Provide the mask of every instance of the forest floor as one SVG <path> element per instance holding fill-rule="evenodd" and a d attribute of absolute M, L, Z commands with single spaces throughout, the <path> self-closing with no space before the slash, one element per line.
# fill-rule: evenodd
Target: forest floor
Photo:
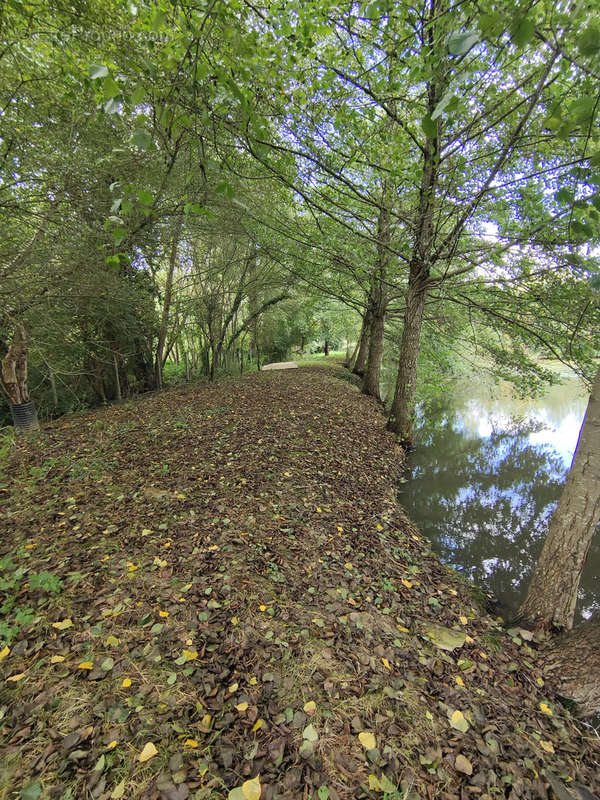
<path fill-rule="evenodd" d="M 535 643 L 482 610 L 483 594 L 439 561 L 396 503 L 394 485 L 403 461 L 379 409 L 335 369 L 312 367 L 278 373 L 266 372 L 179 388 L 43 426 L 41 434 L 14 446 L 0 478 L 2 611 L 0 654 L 0 798 L 38 799 L 229 798 L 233 800 L 399 798 L 547 798 L 552 775 L 600 793 L 600 741 L 561 706 L 536 661 Z"/>

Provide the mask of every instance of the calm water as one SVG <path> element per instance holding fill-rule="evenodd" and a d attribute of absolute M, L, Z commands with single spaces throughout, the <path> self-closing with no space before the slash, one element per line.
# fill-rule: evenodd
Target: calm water
<path fill-rule="evenodd" d="M 493 386 L 480 382 L 464 383 L 445 399 L 445 405 L 431 414 L 418 430 L 416 449 L 411 455 L 404 483 L 400 486 L 399 499 L 443 559 L 492 592 L 503 607 L 510 612 L 518 608 L 570 465 L 587 402 L 587 396 L 577 380 L 570 379 L 566 384 L 554 387 L 541 399 L 521 400 L 514 398 L 508 385 Z M 589 617 L 600 605 L 600 538 L 596 535 L 581 583 L 578 616 Z"/>

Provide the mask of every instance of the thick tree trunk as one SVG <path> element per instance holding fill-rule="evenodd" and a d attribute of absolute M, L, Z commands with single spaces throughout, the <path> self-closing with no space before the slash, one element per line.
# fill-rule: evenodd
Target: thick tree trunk
<path fill-rule="evenodd" d="M 567 629 L 572 628 L 580 578 L 594 533 L 600 519 L 600 368 L 594 382 L 569 474 L 558 505 L 552 517 L 540 557 L 533 574 L 527 596 L 519 611 L 519 617 L 525 622 L 538 628 L 561 627 Z"/>
<path fill-rule="evenodd" d="M 362 392 L 381 401 L 380 388 L 380 382 L 381 366 L 383 354 L 385 319 L 385 310 L 378 309 L 372 313 L 367 363 L 363 379 Z"/>
<path fill-rule="evenodd" d="M 425 306 L 426 290 L 423 281 L 414 281 L 407 293 L 399 364 L 393 401 L 387 428 L 395 433 L 401 446 L 408 450 L 412 448 L 414 443 L 414 419 L 417 383 L 417 369 L 421 332 Z"/>
<path fill-rule="evenodd" d="M 590 716 L 600 711 L 600 618 L 588 622 L 552 640 L 546 650 L 541 652 L 541 657 L 545 664 L 545 671 L 558 681 L 558 690 L 561 695 L 577 703 L 577 712 L 582 716 Z"/>
<path fill-rule="evenodd" d="M 169 318 L 172 296 L 174 274 L 177 261 L 177 253 L 181 230 L 181 223 L 178 219 L 174 227 L 167 274 L 161 319 L 155 358 L 155 375 L 157 388 L 162 388 L 162 373 L 164 358 L 164 350 L 168 332 Z"/>
<path fill-rule="evenodd" d="M 19 323 L 15 328 L 12 340 L 6 356 L 2 359 L 2 382 L 11 404 L 17 405 L 29 402 L 29 394 L 27 381 L 28 377 L 28 368 L 27 364 L 28 354 L 28 345 L 27 336 L 24 326 Z"/>
<path fill-rule="evenodd" d="M 371 324 L 372 318 L 370 309 L 367 309 L 364 316 L 361 331 L 359 343 L 359 348 L 355 363 L 352 372 L 362 378 L 366 369 L 368 356 Z"/>

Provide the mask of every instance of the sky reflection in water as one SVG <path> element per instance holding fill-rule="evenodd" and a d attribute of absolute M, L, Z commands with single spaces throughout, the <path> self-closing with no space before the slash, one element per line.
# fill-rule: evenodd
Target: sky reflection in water
<path fill-rule="evenodd" d="M 507 385 L 464 384 L 418 429 L 417 448 L 411 455 L 405 483 L 400 486 L 399 499 L 442 558 L 493 592 L 503 608 L 515 612 L 522 598 L 570 465 L 588 399 L 577 381 L 569 380 L 565 385 L 553 387 L 545 397 L 535 400 L 521 400 L 513 397 Z M 597 536 L 590 553 L 580 588 L 578 614 L 586 617 L 600 607 L 600 546 Z"/>

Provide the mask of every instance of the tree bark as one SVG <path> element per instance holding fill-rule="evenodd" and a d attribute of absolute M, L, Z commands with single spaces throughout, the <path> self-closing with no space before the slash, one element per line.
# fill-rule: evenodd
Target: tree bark
<path fill-rule="evenodd" d="M 414 280 L 409 287 L 406 298 L 404 321 L 401 343 L 399 364 L 393 401 L 387 428 L 395 433 L 401 446 L 408 451 L 414 444 L 414 419 L 417 383 L 417 370 L 420 341 L 426 296 L 426 289 L 423 281 Z"/>
<path fill-rule="evenodd" d="M 156 386 L 158 389 L 162 388 L 162 373 L 164 358 L 164 350 L 167 337 L 173 285 L 174 274 L 177 261 L 177 253 L 181 232 L 181 223 L 178 219 L 174 227 L 167 274 L 161 319 L 155 358 L 155 374 Z"/>
<path fill-rule="evenodd" d="M 379 308 L 372 313 L 367 362 L 366 368 L 361 389 L 362 393 L 381 401 L 380 386 L 381 362 L 382 364 L 384 338 L 385 318 L 385 309 Z"/>
<path fill-rule="evenodd" d="M 582 716 L 590 716 L 600 711 L 600 618 L 587 622 L 573 630 L 553 639 L 547 648 L 541 652 L 541 658 L 544 663 L 546 672 L 557 681 L 560 695 L 577 703 L 577 712 Z"/>
<path fill-rule="evenodd" d="M 372 317 L 370 308 L 367 308 L 363 318 L 359 343 L 359 348 L 355 363 L 352 372 L 362 378 L 366 370 Z"/>
<path fill-rule="evenodd" d="M 592 539 L 600 519 L 600 368 L 594 382 L 568 477 L 557 507 L 551 519 L 540 557 L 533 574 L 526 598 L 519 611 L 519 618 L 534 627 L 547 629 L 553 626 L 572 629 L 580 579 Z"/>
<path fill-rule="evenodd" d="M 6 356 L 2 359 L 2 384 L 11 404 L 17 405 L 29 402 L 29 393 L 27 381 L 28 377 L 28 343 L 27 336 L 24 326 L 18 322 L 15 328 L 12 340 Z"/>

